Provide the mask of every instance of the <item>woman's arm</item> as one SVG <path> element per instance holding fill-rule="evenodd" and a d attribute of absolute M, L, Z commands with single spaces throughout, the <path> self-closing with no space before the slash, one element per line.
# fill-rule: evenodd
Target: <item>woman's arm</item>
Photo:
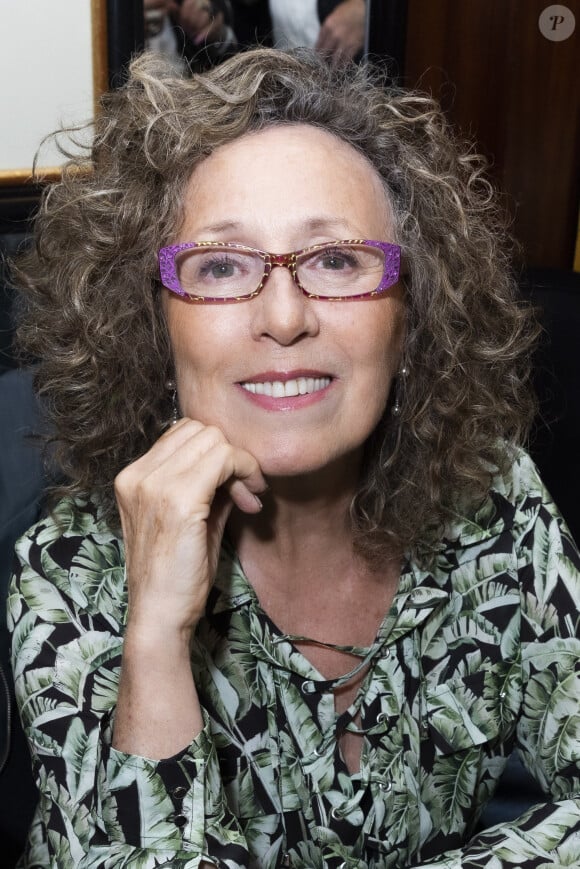
<path fill-rule="evenodd" d="M 190 560 L 195 531 L 190 524 L 184 532 L 177 502 L 168 503 L 171 473 L 164 460 L 192 454 L 187 441 L 204 427 L 183 422 L 160 440 L 153 462 L 125 474 L 120 485 L 127 552 L 127 581 L 125 585 L 122 545 L 99 518 L 96 505 L 62 502 L 54 517 L 34 527 L 17 546 L 20 565 L 11 588 L 9 611 L 17 699 L 31 748 L 40 796 L 36 846 L 70 865 L 89 866 L 106 852 L 109 866 L 121 865 L 137 851 L 144 867 L 169 859 L 173 866 L 198 867 L 201 860 L 234 867 L 247 865 L 247 853 L 238 825 L 225 804 L 215 750 L 203 718 L 184 649 L 202 611 L 215 567 L 223 526 L 232 502 L 258 509 L 250 490 L 226 468 L 236 469 L 237 456 L 213 432 L 204 441 L 202 483 L 206 485 L 216 467 L 211 457 L 222 457 L 216 486 L 226 485 L 208 503 L 200 521 L 206 549 L 184 569 L 183 559 Z M 146 508 L 145 487 L 157 507 Z M 129 492 L 141 494 L 138 511 Z M 190 478 L 182 488 L 189 493 L 195 489 Z M 190 502 L 182 506 L 185 516 L 191 517 Z M 188 476 L 181 465 L 177 477 Z"/>
<path fill-rule="evenodd" d="M 116 492 L 123 529 L 129 601 L 122 669 L 113 740 L 115 749 L 156 758 L 170 757 L 185 747 L 203 729 L 203 719 L 191 670 L 189 648 L 193 632 L 204 612 L 207 596 L 215 575 L 225 523 L 234 503 L 245 512 L 258 512 L 262 506 L 252 490 L 262 491 L 266 486 L 256 461 L 249 453 L 231 446 L 218 429 L 184 418 L 159 439 L 149 452 L 124 470 L 116 479 Z"/>
<path fill-rule="evenodd" d="M 98 865 L 154 867 L 164 862 L 180 869 L 197 869 L 204 857 L 209 864 L 239 867 L 247 865 L 247 852 L 236 819 L 227 811 L 215 751 L 207 727 L 175 756 L 162 761 L 115 750 L 110 742 L 115 719 L 127 602 L 121 544 L 98 518 L 94 504 L 77 505 L 65 500 L 57 507 L 54 518 L 41 521 L 17 545 L 18 565 L 10 590 L 8 613 L 12 639 L 12 661 L 18 705 L 30 748 L 40 800 L 30 839 L 29 854 L 40 865 L 91 867 Z M 155 707 L 155 696 L 150 694 L 150 708 Z"/>

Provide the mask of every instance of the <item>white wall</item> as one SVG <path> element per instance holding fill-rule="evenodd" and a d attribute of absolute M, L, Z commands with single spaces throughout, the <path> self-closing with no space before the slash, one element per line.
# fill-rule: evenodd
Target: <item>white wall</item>
<path fill-rule="evenodd" d="M 91 0 L 0 0 L 0 175 L 9 171 L 28 170 L 44 136 L 64 124 L 83 122 L 92 119 L 94 111 L 92 43 L 91 34 Z M 38 166 L 49 167 L 60 165 L 63 160 L 52 143 L 42 147 Z"/>

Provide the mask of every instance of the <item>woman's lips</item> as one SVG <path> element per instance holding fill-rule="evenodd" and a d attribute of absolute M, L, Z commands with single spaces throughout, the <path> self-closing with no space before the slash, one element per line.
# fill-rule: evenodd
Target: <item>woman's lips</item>
<path fill-rule="evenodd" d="M 333 381 L 331 376 L 317 372 L 310 373 L 302 372 L 294 372 L 287 374 L 269 372 L 238 383 L 238 385 L 244 393 L 253 403 L 266 409 L 285 410 L 297 409 L 317 402 L 323 398 Z"/>
<path fill-rule="evenodd" d="M 264 395 L 275 398 L 293 397 L 311 394 L 327 388 L 330 384 L 331 378 L 327 376 L 321 377 L 307 377 L 302 376 L 285 380 L 247 381 L 240 384 L 243 389 L 253 394 L 260 395 Z"/>

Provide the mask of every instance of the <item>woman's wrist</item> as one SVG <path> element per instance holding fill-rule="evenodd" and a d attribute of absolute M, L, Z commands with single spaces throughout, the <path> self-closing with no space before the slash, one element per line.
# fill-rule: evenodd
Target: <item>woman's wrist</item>
<path fill-rule="evenodd" d="M 138 655 L 140 660 L 158 662 L 160 666 L 167 659 L 170 663 L 182 659 L 189 661 L 189 652 L 193 627 L 172 625 L 169 621 L 158 615 L 156 619 L 129 619 L 124 636 L 124 659 L 133 654 Z"/>
<path fill-rule="evenodd" d="M 160 759 L 170 757 L 187 747 L 203 728 L 203 717 L 191 668 L 189 640 L 186 636 L 165 631 L 161 625 L 156 628 L 129 625 L 125 634 L 119 690 L 112 745 L 115 749 L 125 753 Z"/>

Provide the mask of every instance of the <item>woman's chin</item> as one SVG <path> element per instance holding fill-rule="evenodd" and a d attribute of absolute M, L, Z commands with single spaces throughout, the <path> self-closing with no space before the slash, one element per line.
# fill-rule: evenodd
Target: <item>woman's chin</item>
<path fill-rule="evenodd" d="M 262 472 L 272 486 L 278 479 L 280 482 L 294 480 L 297 486 L 304 482 L 316 479 L 324 486 L 324 479 L 333 488 L 340 479 L 357 479 L 362 454 L 360 450 L 350 451 L 344 454 L 309 454 L 303 449 L 295 452 L 288 452 L 278 455 L 259 455 L 254 451 L 254 455 L 259 463 Z"/>

